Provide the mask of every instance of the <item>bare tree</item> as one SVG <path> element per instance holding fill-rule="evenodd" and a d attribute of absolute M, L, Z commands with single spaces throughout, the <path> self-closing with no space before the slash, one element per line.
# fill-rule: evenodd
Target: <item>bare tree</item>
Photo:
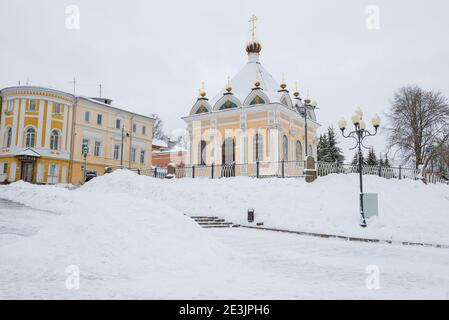
<path fill-rule="evenodd" d="M 156 120 L 155 121 L 153 129 L 153 139 L 158 139 L 164 141 L 168 141 L 168 137 L 166 135 L 163 130 L 163 122 L 157 114 L 152 114 L 151 117 L 152 117 Z"/>
<path fill-rule="evenodd" d="M 449 108 L 447 100 L 440 92 L 426 91 L 415 85 L 401 88 L 396 92 L 390 109 L 387 115 L 389 121 L 388 134 L 388 146 L 389 150 L 398 150 L 401 154 L 405 162 L 413 163 L 417 169 L 419 165 L 423 165 L 423 171 L 426 171 L 429 161 L 436 156 L 437 150 L 449 140 Z"/>

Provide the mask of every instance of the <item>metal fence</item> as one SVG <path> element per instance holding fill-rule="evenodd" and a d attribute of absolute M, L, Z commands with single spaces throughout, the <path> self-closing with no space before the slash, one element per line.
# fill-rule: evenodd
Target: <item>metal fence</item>
<path fill-rule="evenodd" d="M 421 175 L 418 169 L 399 166 L 400 167 L 382 166 L 362 165 L 362 175 L 376 175 L 388 179 L 411 179 L 416 180 L 421 179 Z M 318 162 L 317 171 L 318 176 L 325 176 L 329 174 L 340 174 L 357 173 L 359 172 L 358 165 L 350 164 L 327 163 L 323 162 Z M 432 173 L 426 173 L 425 177 L 428 183 L 437 183 L 444 182 L 442 178 Z"/>
<path fill-rule="evenodd" d="M 173 178 L 207 178 L 211 179 L 242 176 L 261 178 L 277 177 L 281 178 L 298 177 L 304 177 L 305 173 L 305 161 L 280 161 L 278 162 L 260 162 L 240 164 L 232 164 L 180 166 L 174 168 L 174 173 L 168 174 L 168 168 L 131 169 L 139 174 L 160 178 L 165 178 L 169 176 Z M 410 179 L 417 180 L 421 178 L 419 170 L 412 168 L 404 167 L 378 166 L 362 165 L 362 171 L 363 175 L 376 175 L 388 179 Z M 336 163 L 316 162 L 315 169 L 319 178 L 331 174 L 343 174 L 358 173 L 358 166 L 351 164 L 340 164 Z M 438 183 L 443 182 L 442 178 L 431 173 L 427 173 L 426 178 L 429 183 Z"/>

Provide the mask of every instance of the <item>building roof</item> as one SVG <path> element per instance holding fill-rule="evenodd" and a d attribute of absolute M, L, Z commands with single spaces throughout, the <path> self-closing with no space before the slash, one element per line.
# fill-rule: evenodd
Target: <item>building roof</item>
<path fill-rule="evenodd" d="M 153 139 L 152 141 L 152 145 L 158 146 L 160 147 L 167 148 L 168 146 L 167 142 L 164 141 L 159 139 Z"/>
<path fill-rule="evenodd" d="M 150 116 L 141 115 L 124 109 L 119 106 L 112 105 L 109 103 L 105 103 L 101 101 L 113 102 L 111 99 L 103 98 L 92 98 L 81 95 L 72 94 L 59 90 L 51 88 L 36 86 L 15 86 L 11 87 L 7 87 L 0 90 L 0 94 L 3 94 L 11 92 L 19 92 L 24 93 L 37 91 L 35 92 L 42 92 L 51 93 L 64 96 L 65 97 L 72 100 L 73 103 L 77 99 L 82 99 L 94 103 L 98 105 L 116 110 L 122 112 L 145 118 L 154 120 L 154 118 Z"/>
<path fill-rule="evenodd" d="M 235 97 L 239 99 L 242 103 L 255 86 L 256 76 L 258 74 L 260 85 L 264 92 L 269 98 L 271 102 L 280 102 L 281 95 L 278 91 L 280 88 L 279 84 L 274 78 L 261 64 L 259 58 L 259 54 L 255 53 L 249 53 L 247 62 L 244 66 L 231 80 L 232 92 Z M 215 97 L 210 100 L 210 103 L 213 107 L 217 101 L 221 98 L 225 92 L 226 92 L 224 87 Z"/>

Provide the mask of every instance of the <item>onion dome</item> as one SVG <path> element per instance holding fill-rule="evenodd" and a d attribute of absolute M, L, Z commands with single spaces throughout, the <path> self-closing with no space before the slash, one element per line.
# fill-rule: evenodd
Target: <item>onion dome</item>
<path fill-rule="evenodd" d="M 295 89 L 293 94 L 296 99 L 300 99 L 300 95 L 298 87 L 298 82 L 295 82 Z"/>
<path fill-rule="evenodd" d="M 209 100 L 206 97 L 206 91 L 204 89 L 204 82 L 202 82 L 202 85 L 200 89 L 199 90 L 199 96 L 198 100 Z"/>
<path fill-rule="evenodd" d="M 228 75 L 228 79 L 227 84 L 225 88 L 226 92 L 223 94 L 226 95 L 232 94 L 232 86 L 230 81 L 230 77 Z"/>
<path fill-rule="evenodd" d="M 246 47 L 246 52 L 249 54 L 253 53 L 255 54 L 259 54 L 262 48 L 262 45 L 256 40 L 252 40 L 254 41 L 249 42 Z"/>
<path fill-rule="evenodd" d="M 280 92 L 288 92 L 288 90 L 286 90 L 287 86 L 287 83 L 286 85 L 285 80 L 284 73 L 282 73 L 282 81 L 280 85 L 280 87 L 281 89 L 277 91 Z"/>

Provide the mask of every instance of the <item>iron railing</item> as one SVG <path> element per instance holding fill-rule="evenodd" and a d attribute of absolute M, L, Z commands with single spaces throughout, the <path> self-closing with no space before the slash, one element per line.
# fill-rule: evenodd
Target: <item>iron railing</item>
<path fill-rule="evenodd" d="M 296 177 L 304 177 L 305 173 L 305 161 L 299 161 L 258 162 L 251 163 L 237 164 L 222 164 L 182 166 L 175 167 L 172 177 L 179 178 L 207 178 L 211 179 L 241 176 L 260 178 L 277 177 L 283 178 Z M 421 178 L 419 170 L 413 168 L 403 167 L 380 166 L 362 165 L 362 171 L 363 175 L 376 175 L 388 179 L 410 179 L 417 180 Z M 358 166 L 353 164 L 342 164 L 336 163 L 316 162 L 315 169 L 319 178 L 331 174 L 343 174 L 358 173 Z M 160 178 L 166 178 L 168 174 L 167 168 L 161 168 L 142 169 L 131 169 L 139 174 Z M 438 183 L 443 182 L 441 177 L 428 172 L 425 176 L 428 183 Z"/>

